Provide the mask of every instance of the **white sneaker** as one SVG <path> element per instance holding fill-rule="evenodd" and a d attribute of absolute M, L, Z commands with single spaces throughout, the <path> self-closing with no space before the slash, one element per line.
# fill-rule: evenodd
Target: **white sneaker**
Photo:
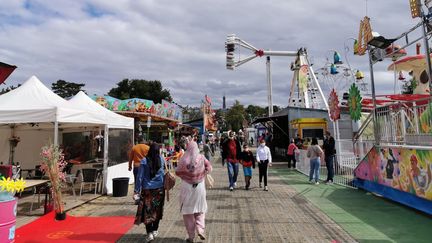
<path fill-rule="evenodd" d="M 146 242 L 150 242 L 154 240 L 154 237 L 152 233 L 150 233 L 146 236 L 145 240 Z"/>
<path fill-rule="evenodd" d="M 319 184 L 318 180 L 316 183 L 315 181 L 315 185 L 319 185 Z"/>
<path fill-rule="evenodd" d="M 205 240 L 206 238 L 204 233 L 198 233 L 198 235 L 201 240 Z"/>
<path fill-rule="evenodd" d="M 268 187 L 266 185 L 264 188 L 264 191 L 268 191 Z"/>
<path fill-rule="evenodd" d="M 259 188 L 262 188 L 262 183 L 259 183 Z"/>
<path fill-rule="evenodd" d="M 237 183 L 235 181 L 234 183 L 234 188 L 238 187 L 237 186 Z"/>
<path fill-rule="evenodd" d="M 153 238 L 156 238 L 158 236 L 159 232 L 158 231 L 154 231 L 152 232 Z"/>
<path fill-rule="evenodd" d="M 229 190 L 232 191 L 233 191 L 234 188 L 233 187 L 229 187 Z"/>

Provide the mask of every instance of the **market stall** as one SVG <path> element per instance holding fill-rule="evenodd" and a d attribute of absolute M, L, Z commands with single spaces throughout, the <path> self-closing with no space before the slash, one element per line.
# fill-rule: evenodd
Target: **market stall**
<path fill-rule="evenodd" d="M 109 96 L 95 96 L 91 98 L 96 101 L 100 105 L 118 114 L 125 116 L 134 118 L 135 122 L 135 137 L 136 139 L 141 136 L 147 140 L 156 142 L 162 144 L 162 150 L 171 147 L 173 144 L 173 131 L 182 121 L 182 109 L 177 105 L 164 100 L 163 99 L 161 104 L 156 104 L 150 100 L 136 98 L 124 100 L 117 99 Z"/>
<path fill-rule="evenodd" d="M 77 108 L 98 114 L 103 120 L 107 121 L 102 133 L 101 129 L 96 136 L 91 137 L 98 141 L 97 148 L 99 152 L 103 151 L 103 184 L 108 194 L 112 194 L 112 179 L 119 177 L 129 177 L 129 182 L 133 184 L 134 180 L 132 172 L 128 170 L 128 152 L 133 143 L 134 119 L 117 114 L 103 107 L 87 96 L 84 92 L 81 91 L 67 102 Z"/>
<path fill-rule="evenodd" d="M 22 168 L 35 168 L 35 165 L 39 164 L 40 152 L 41 147 L 49 143 L 59 144 L 62 139 L 62 134 L 67 131 L 80 131 L 92 129 L 102 129 L 106 122 L 97 112 L 93 112 L 76 108 L 71 104 L 51 91 L 37 78 L 37 77 L 32 76 L 20 87 L 0 96 L 0 161 L 7 163 L 20 162 Z"/>

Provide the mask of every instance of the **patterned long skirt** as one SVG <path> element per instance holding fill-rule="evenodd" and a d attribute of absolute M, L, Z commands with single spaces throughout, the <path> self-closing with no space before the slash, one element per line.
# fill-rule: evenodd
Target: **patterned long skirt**
<path fill-rule="evenodd" d="M 142 190 L 141 195 L 141 199 L 139 202 L 134 224 L 138 225 L 142 223 L 147 224 L 154 222 L 154 221 L 162 219 L 165 193 L 163 187 L 158 189 L 146 189 Z"/>

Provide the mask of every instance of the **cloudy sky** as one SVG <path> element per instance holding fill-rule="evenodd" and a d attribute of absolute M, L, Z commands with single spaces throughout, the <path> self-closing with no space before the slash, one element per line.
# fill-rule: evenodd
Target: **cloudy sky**
<path fill-rule="evenodd" d="M 175 101 L 183 105 L 198 105 L 205 93 L 211 96 L 216 106 L 220 106 L 223 94 L 227 96 L 228 106 L 236 99 L 243 104 L 267 105 L 266 95 L 265 58 L 257 58 L 232 71 L 225 69 L 225 55 L 224 44 L 227 34 L 235 33 L 239 37 L 259 48 L 284 51 L 294 51 L 301 47 L 306 47 L 316 69 L 324 66 L 327 58 L 332 58 L 331 50 L 339 50 L 344 58 L 345 44 L 352 50 L 352 38 L 357 38 L 359 22 L 366 14 L 370 17 L 373 30 L 389 38 L 398 36 L 420 21 L 411 19 L 408 0 L 383 0 L 375 1 L 355 0 L 275 0 L 271 1 L 253 0 L 140 0 L 118 0 L 114 1 L 98 0 L 50 0 L 0 0 L 0 61 L 16 65 L 18 69 L 7 80 L 7 85 L 16 85 L 35 75 L 48 86 L 59 79 L 74 82 L 84 82 L 88 94 L 104 94 L 124 78 L 135 78 L 162 81 L 163 85 L 170 90 Z M 287 106 L 292 73 L 289 68 L 292 59 L 287 57 L 273 57 L 272 62 L 274 104 Z M 387 93 L 393 91 L 393 72 L 384 71 L 391 61 L 386 61 L 375 66 L 378 93 Z M 369 73 L 367 58 L 354 56 L 349 52 L 348 57 L 351 66 L 364 71 L 368 80 Z M 241 54 L 250 54 L 244 49 Z"/>

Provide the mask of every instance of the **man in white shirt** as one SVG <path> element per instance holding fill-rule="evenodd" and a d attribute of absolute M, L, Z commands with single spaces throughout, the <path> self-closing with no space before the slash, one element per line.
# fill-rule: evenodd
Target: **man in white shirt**
<path fill-rule="evenodd" d="M 256 159 L 257 159 L 259 170 L 259 186 L 261 189 L 262 185 L 262 179 L 264 176 L 264 191 L 268 191 L 267 182 L 267 172 L 268 166 L 272 166 L 272 160 L 271 153 L 269 147 L 266 146 L 264 138 L 260 141 L 260 145 L 257 149 Z"/>

